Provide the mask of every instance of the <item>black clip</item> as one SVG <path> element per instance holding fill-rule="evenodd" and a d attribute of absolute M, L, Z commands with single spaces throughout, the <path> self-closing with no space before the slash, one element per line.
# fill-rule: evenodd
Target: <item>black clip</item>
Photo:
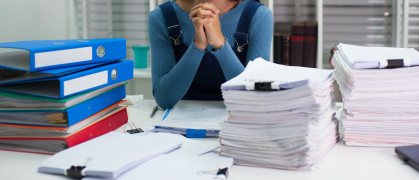
<path fill-rule="evenodd" d="M 218 170 L 216 175 L 225 175 L 227 178 L 228 174 L 228 167 L 226 167 Z"/>
<path fill-rule="evenodd" d="M 144 132 L 141 128 L 135 128 L 137 129 L 132 129 L 126 131 L 130 134 L 132 134 L 140 133 Z"/>
<path fill-rule="evenodd" d="M 137 128 L 134 123 L 130 122 L 131 123 L 127 123 L 131 128 L 132 129 L 125 131 L 128 132 L 129 134 L 133 134 L 145 132 L 140 128 Z"/>
<path fill-rule="evenodd" d="M 66 170 L 67 176 L 73 179 L 80 179 L 84 177 L 85 176 L 81 171 L 87 166 L 73 166 L 75 165 L 72 166 L 68 169 Z"/>
<path fill-rule="evenodd" d="M 255 82 L 254 84 L 254 88 L 255 90 L 266 91 L 270 91 L 274 90 L 271 85 L 272 83 L 272 81 L 268 81 L 266 82 Z"/>
<path fill-rule="evenodd" d="M 387 62 L 388 63 L 387 68 L 397 68 L 404 67 L 404 60 L 402 59 L 388 59 Z"/>

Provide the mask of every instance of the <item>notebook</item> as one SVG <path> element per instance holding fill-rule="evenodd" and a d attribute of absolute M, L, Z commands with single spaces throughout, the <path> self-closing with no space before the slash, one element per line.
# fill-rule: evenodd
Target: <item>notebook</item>
<path fill-rule="evenodd" d="M 414 168 L 419 171 L 419 145 L 414 145 L 412 146 L 400 146 L 395 148 L 395 151 L 398 156 L 405 162 Z"/>

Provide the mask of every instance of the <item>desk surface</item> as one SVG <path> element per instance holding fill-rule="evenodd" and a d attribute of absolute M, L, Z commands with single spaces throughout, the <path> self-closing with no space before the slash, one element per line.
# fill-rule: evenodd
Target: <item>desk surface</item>
<path fill-rule="evenodd" d="M 413 180 L 419 179 L 419 172 L 404 163 L 398 158 L 394 152 L 394 148 L 349 147 L 340 142 L 330 151 L 318 168 L 308 171 L 293 171 L 251 167 L 239 166 L 233 166 L 230 171 L 229 180 L 234 180 L 261 179 L 265 180 L 276 179 L 294 179 L 292 180 L 306 179 L 333 180 L 338 179 L 343 180 L 366 179 L 377 179 L 384 180 L 388 179 Z M 50 156 L 45 155 L 4 151 L 0 151 L 0 179 L 40 179 L 44 180 L 55 179 L 68 179 L 66 177 L 37 173 L 37 169 L 40 164 Z M 149 118 L 149 114 L 154 106 L 155 102 L 146 100 L 141 102 L 135 106 L 128 108 L 129 117 L 129 121 L 134 123 L 138 127 L 146 129 L 152 128 L 152 124 L 160 120 L 164 112 L 160 109 L 153 118 Z M 216 137 L 211 139 L 204 139 L 210 141 L 217 141 Z M 211 106 L 216 104 L 208 104 Z"/>

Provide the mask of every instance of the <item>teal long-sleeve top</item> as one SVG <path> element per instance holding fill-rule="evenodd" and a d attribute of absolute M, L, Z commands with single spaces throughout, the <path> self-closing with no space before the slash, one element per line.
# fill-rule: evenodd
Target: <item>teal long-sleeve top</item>
<path fill-rule="evenodd" d="M 189 13 L 181 8 L 172 0 L 171 2 L 173 6 L 180 26 L 182 30 L 182 36 L 183 42 L 189 47 L 177 64 L 171 41 L 167 34 L 165 21 L 160 8 L 155 9 L 149 13 L 148 24 L 148 31 L 151 53 L 152 83 L 152 93 L 158 105 L 163 108 L 171 108 L 186 94 L 194 78 L 203 57 L 206 52 L 212 52 L 217 59 L 227 81 L 241 73 L 245 68 L 240 61 L 232 49 L 234 41 L 233 36 L 236 30 L 241 14 L 243 10 L 251 0 L 243 0 L 237 6 L 226 13 L 219 16 L 222 32 L 227 42 L 215 52 L 209 44 L 205 51 L 197 48 L 193 41 L 195 34 L 193 22 L 189 19 Z M 270 49 L 273 32 L 273 19 L 272 12 L 264 6 L 260 6 L 255 13 L 250 25 L 248 37 L 249 39 L 247 57 L 247 62 L 256 58 L 261 57 L 266 60 L 270 60 Z"/>

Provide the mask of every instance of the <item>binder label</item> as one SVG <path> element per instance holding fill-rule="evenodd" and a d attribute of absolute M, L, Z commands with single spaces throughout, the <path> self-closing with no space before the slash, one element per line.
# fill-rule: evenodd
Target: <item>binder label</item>
<path fill-rule="evenodd" d="M 107 84 L 108 82 L 108 70 L 107 70 L 88 75 L 73 79 L 65 81 L 64 82 L 64 96 L 79 92 L 85 90 L 102 85 Z"/>
<path fill-rule="evenodd" d="M 85 61 L 92 60 L 92 47 L 85 47 L 81 48 L 78 48 L 62 50 L 52 51 L 48 52 L 36 53 L 34 55 L 35 68 L 44 67 L 55 65 L 66 64 Z"/>

